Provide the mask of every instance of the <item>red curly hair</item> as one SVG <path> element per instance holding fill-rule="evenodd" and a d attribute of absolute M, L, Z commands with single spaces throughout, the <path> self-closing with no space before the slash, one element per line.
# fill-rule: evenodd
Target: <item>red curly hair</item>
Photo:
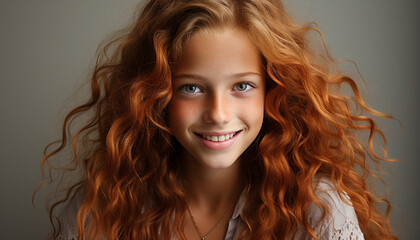
<path fill-rule="evenodd" d="M 353 114 L 352 105 L 360 106 L 374 116 L 392 118 L 370 108 L 365 104 L 353 79 L 341 73 L 330 73 L 336 62 L 327 53 L 321 59 L 308 47 L 307 33 L 311 31 L 320 32 L 312 24 L 298 25 L 287 15 L 281 2 L 277 0 L 252 0 L 246 1 L 226 0 L 212 1 L 154 0 L 140 7 L 135 23 L 106 45 L 99 54 L 91 80 L 91 99 L 72 110 L 65 118 L 58 147 L 51 149 L 57 142 L 52 143 L 45 148 L 41 169 L 48 165 L 50 180 L 53 167 L 50 162 L 51 157 L 64 150 L 71 138 L 73 147 L 72 170 L 82 167 L 83 174 L 80 180 L 67 189 L 65 197 L 55 202 L 50 209 L 50 219 L 53 224 L 54 209 L 74 196 L 77 191 L 83 192 L 83 200 L 77 215 L 79 239 L 155 239 L 169 239 L 174 231 L 180 239 L 186 239 L 181 227 L 186 211 L 185 194 L 179 183 L 179 171 L 175 156 L 180 147 L 175 142 L 168 124 L 167 107 L 172 95 L 171 75 L 186 43 L 197 31 L 208 31 L 221 26 L 240 26 L 245 29 L 261 54 L 267 75 L 264 123 L 258 137 L 246 152 L 252 156 L 244 160 L 243 167 L 247 174 L 248 188 L 244 213 L 245 227 L 239 239 L 286 239 L 302 225 L 314 239 L 318 239 L 306 218 L 309 204 L 314 203 L 328 213 L 328 210 L 314 193 L 313 182 L 315 175 L 329 178 L 343 199 L 343 192 L 349 196 L 356 212 L 361 229 L 367 239 L 398 239 L 392 234 L 388 218 L 391 204 L 385 199 L 376 197 L 368 188 L 368 181 L 375 176 L 369 165 L 369 158 L 376 164 L 387 160 L 385 138 L 371 117 Z M 91 114 L 92 118 L 71 137 L 71 122 L 83 114 Z M 373 153 L 373 139 L 377 134 L 385 141 L 385 158 Z M 341 85 L 351 86 L 355 101 L 338 93 Z M 355 135 L 365 129 L 369 134 L 366 148 Z M 386 211 L 382 214 L 378 209 L 378 203 L 385 203 Z M 57 237 L 60 226 L 54 226 L 53 238 Z"/>

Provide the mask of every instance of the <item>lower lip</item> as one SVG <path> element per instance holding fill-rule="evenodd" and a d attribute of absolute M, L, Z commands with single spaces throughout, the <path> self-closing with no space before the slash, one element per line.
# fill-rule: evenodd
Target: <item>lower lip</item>
<path fill-rule="evenodd" d="M 208 148 L 212 150 L 223 150 L 230 147 L 234 142 L 236 138 L 241 132 L 242 131 L 239 131 L 231 138 L 225 141 L 219 142 L 214 142 L 206 139 L 197 134 L 197 136 L 204 145 Z"/>

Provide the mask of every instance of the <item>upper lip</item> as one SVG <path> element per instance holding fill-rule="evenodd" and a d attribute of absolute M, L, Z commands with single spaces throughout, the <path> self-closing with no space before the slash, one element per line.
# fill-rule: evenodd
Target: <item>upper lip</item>
<path fill-rule="evenodd" d="M 212 136 L 219 136 L 235 133 L 239 132 L 240 130 L 238 131 L 229 131 L 213 132 L 194 132 L 201 135 Z"/>

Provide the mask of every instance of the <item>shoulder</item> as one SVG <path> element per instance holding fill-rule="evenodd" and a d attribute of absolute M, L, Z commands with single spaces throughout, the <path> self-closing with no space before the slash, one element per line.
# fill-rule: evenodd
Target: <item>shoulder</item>
<path fill-rule="evenodd" d="M 361 240 L 365 238 L 359 226 L 357 216 L 351 202 L 351 200 L 345 192 L 339 194 L 337 190 L 331 182 L 331 181 L 325 178 L 315 179 L 314 186 L 315 193 L 320 201 L 327 207 L 328 211 L 326 214 L 324 219 L 322 219 L 323 212 L 321 208 L 315 204 L 311 203 L 308 210 L 308 220 L 316 235 L 321 239 L 348 239 L 350 240 L 357 239 Z M 295 239 L 306 239 L 306 232 L 301 228 L 296 235 Z"/>
<path fill-rule="evenodd" d="M 83 199 L 83 195 L 80 191 L 79 192 L 75 194 L 73 198 L 68 201 L 63 207 L 60 212 L 58 216 L 58 219 L 60 223 L 60 227 L 59 234 L 57 239 L 62 240 L 69 240 L 78 239 L 77 223 L 76 222 L 77 217 L 77 213 L 81 205 Z"/>
<path fill-rule="evenodd" d="M 84 195 L 82 190 L 74 194 L 74 195 L 63 207 L 59 213 L 58 218 L 60 225 L 59 233 L 57 239 L 60 240 L 74 240 L 78 239 L 77 215 L 78 212 L 83 202 Z M 87 225 L 91 218 L 91 214 L 87 214 L 86 221 L 84 227 L 86 231 Z M 151 201 L 146 201 L 146 205 L 143 209 L 142 212 L 149 206 L 151 205 Z M 100 239 L 104 239 L 104 235 L 100 235 Z"/>

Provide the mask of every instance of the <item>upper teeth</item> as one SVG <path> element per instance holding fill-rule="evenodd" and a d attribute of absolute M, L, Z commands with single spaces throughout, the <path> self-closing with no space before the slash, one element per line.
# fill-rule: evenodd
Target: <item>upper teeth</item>
<path fill-rule="evenodd" d="M 216 142 L 225 141 L 233 137 L 234 135 L 234 133 L 229 133 L 231 134 L 222 135 L 218 136 L 214 136 L 202 135 L 203 137 L 204 138 L 211 141 Z"/>

